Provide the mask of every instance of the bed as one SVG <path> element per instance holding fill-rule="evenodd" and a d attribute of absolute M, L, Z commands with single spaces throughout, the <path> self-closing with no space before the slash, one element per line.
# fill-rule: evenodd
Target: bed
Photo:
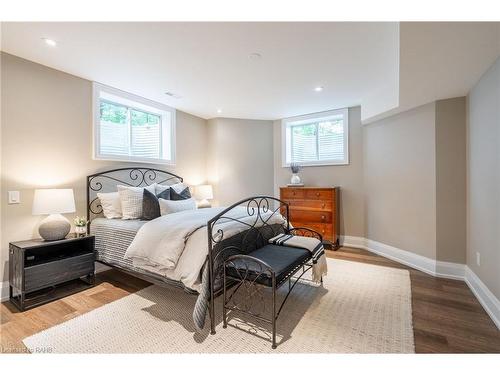
<path fill-rule="evenodd" d="M 194 212 L 177 213 L 166 215 L 151 221 L 112 219 L 103 218 L 103 211 L 96 193 L 115 192 L 117 184 L 136 187 L 142 187 L 153 184 L 172 185 L 183 182 L 182 177 L 166 171 L 150 168 L 133 167 L 108 170 L 87 176 L 87 206 L 88 232 L 96 236 L 96 256 L 98 262 L 123 271 L 158 285 L 166 285 L 181 288 L 187 292 L 198 295 L 193 311 L 193 319 L 198 330 L 203 328 L 208 310 L 210 321 L 210 333 L 215 334 L 214 300 L 223 293 L 223 279 L 222 275 L 225 259 L 236 254 L 247 254 L 264 245 L 272 237 L 290 230 L 287 204 L 273 197 L 257 196 L 241 200 L 228 207 L 192 210 Z M 164 243 L 168 230 L 174 230 L 171 235 L 177 234 L 179 228 L 183 229 L 184 224 L 191 225 L 193 229 L 185 243 L 185 247 L 180 252 L 175 268 L 161 270 L 135 266 L 125 255 L 138 242 L 142 244 L 142 248 L 148 248 L 148 241 L 160 232 Z M 137 241 L 140 236 L 142 241 Z"/>

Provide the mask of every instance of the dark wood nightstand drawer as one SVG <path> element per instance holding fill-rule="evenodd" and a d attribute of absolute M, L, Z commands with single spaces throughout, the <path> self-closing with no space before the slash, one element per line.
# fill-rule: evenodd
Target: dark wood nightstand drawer
<path fill-rule="evenodd" d="M 25 291 L 29 292 L 75 279 L 86 275 L 94 271 L 94 254 L 91 253 L 81 255 L 59 260 L 33 266 L 25 268 Z"/>
<path fill-rule="evenodd" d="M 95 283 L 95 236 L 89 236 L 77 237 L 73 236 L 61 240 L 49 241 L 37 239 L 9 243 L 9 297 L 11 302 L 22 311 L 63 297 L 90 287 Z"/>

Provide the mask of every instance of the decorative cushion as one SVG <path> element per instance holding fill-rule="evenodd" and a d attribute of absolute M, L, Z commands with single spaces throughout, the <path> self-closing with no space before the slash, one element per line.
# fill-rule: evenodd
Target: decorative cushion
<path fill-rule="evenodd" d="M 122 219 L 128 220 L 131 219 L 140 219 L 142 216 L 143 193 L 144 189 L 146 189 L 153 194 L 155 193 L 155 184 L 145 187 L 132 187 L 120 185 L 117 186 L 120 197 L 122 212 Z"/>
<path fill-rule="evenodd" d="M 151 220 L 160 217 L 161 213 L 160 212 L 160 206 L 158 198 L 161 198 L 166 200 L 170 200 L 170 188 L 167 187 L 165 190 L 156 195 L 152 193 L 147 189 L 143 190 L 142 216 L 142 220 Z"/>
<path fill-rule="evenodd" d="M 160 209 L 161 216 L 177 212 L 188 210 L 192 210 L 196 209 L 196 202 L 194 198 L 190 198 L 176 201 L 172 200 L 166 200 L 161 198 L 159 199 Z"/>
<path fill-rule="evenodd" d="M 171 188 L 171 186 L 166 185 L 156 184 L 155 188 L 155 192 L 157 196 L 164 191 Z"/>
<path fill-rule="evenodd" d="M 97 196 L 100 202 L 103 212 L 104 216 L 109 219 L 122 218 L 122 213 L 120 197 L 118 192 L 112 192 L 110 193 L 97 193 Z"/>
<path fill-rule="evenodd" d="M 311 258 L 311 253 L 305 249 L 269 244 L 247 254 L 268 264 L 275 272 L 277 285 L 279 285 L 293 269 L 304 263 Z M 239 278 L 238 273 L 236 269 L 240 269 L 240 274 L 244 275 L 246 271 L 246 264 L 248 264 L 248 269 L 253 276 L 257 277 L 260 272 L 260 266 L 254 262 L 237 259 L 233 262 L 237 268 L 229 267 L 227 271 L 231 277 Z M 272 279 L 267 275 L 261 274 L 255 282 L 269 286 L 272 286 Z"/>
<path fill-rule="evenodd" d="M 185 189 L 180 192 L 177 192 L 173 187 L 171 190 L 170 195 L 170 199 L 174 201 L 185 200 L 191 198 L 191 193 L 190 195 L 189 187 L 186 187 Z"/>
<path fill-rule="evenodd" d="M 169 188 L 174 190 L 178 193 L 182 192 L 184 189 L 188 187 L 186 184 L 182 183 L 175 183 L 177 184 L 170 185 L 166 185 L 156 184 L 156 194 L 158 197 L 158 194 L 165 190 Z"/>

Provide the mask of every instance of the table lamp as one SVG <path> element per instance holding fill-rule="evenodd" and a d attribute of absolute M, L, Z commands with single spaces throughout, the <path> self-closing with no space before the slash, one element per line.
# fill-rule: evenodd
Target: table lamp
<path fill-rule="evenodd" d="M 194 194 L 195 198 L 199 201 L 198 204 L 198 208 L 206 208 L 211 207 L 211 205 L 208 200 L 214 199 L 213 198 L 213 192 L 212 185 L 199 185 L 194 187 Z"/>
<path fill-rule="evenodd" d="M 32 215 L 50 215 L 42 221 L 38 229 L 40 236 L 45 240 L 50 241 L 64 239 L 71 229 L 71 223 L 61 214 L 66 213 L 71 213 L 75 212 L 74 194 L 72 189 L 35 189 L 32 211 Z"/>

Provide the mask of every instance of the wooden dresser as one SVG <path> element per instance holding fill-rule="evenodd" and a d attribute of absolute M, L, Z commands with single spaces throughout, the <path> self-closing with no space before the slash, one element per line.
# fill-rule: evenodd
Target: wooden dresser
<path fill-rule="evenodd" d="M 338 210 L 339 188 L 335 187 L 280 187 L 280 199 L 288 203 L 290 212 L 290 220 L 293 226 L 298 227 L 307 227 L 316 231 L 322 234 L 324 240 L 331 241 L 333 248 L 337 248 L 339 244 L 339 214 Z"/>

